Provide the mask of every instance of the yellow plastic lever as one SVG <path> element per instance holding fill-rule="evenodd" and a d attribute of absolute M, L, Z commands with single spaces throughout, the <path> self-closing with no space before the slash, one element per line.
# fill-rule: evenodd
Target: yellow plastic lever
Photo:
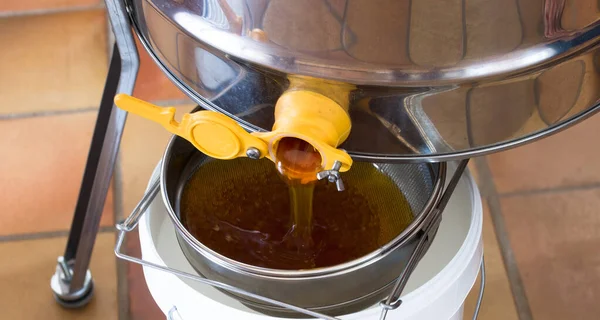
<path fill-rule="evenodd" d="M 213 158 L 222 159 L 231 159 L 244 156 L 249 148 L 256 148 L 260 153 L 260 157 L 269 156 L 267 143 L 247 132 L 232 119 L 218 112 L 202 111 L 184 114 L 180 123 L 174 120 L 176 109 L 172 107 L 160 107 L 133 97 L 123 94 L 118 94 L 115 98 L 115 104 L 123 110 L 133 113 L 160 124 L 170 132 L 187 140 L 202 152 Z"/>
<path fill-rule="evenodd" d="M 146 118 L 160 124 L 169 131 L 189 141 L 202 152 L 211 157 L 219 159 L 230 159 L 246 156 L 249 149 L 254 148 L 259 154 L 259 158 L 266 157 L 274 162 L 278 142 L 281 138 L 290 137 L 301 139 L 311 144 L 321 154 L 323 170 L 330 170 L 335 167 L 336 161 L 341 163 L 339 171 L 344 172 L 350 169 L 353 159 L 344 151 L 336 148 L 348 137 L 351 126 L 351 122 L 346 108 L 342 107 L 339 103 L 322 94 L 306 90 L 292 90 L 283 94 L 279 99 L 275 108 L 275 122 L 271 132 L 258 132 L 248 133 L 232 119 L 220 113 L 211 111 L 200 111 L 183 115 L 181 123 L 177 122 L 174 118 L 176 109 L 172 107 L 160 107 L 124 94 L 120 94 L 115 97 L 115 103 L 119 108 Z"/>

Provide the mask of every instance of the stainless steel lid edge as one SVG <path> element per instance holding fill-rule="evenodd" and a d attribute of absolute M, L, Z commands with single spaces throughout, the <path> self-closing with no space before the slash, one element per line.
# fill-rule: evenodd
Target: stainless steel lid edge
<path fill-rule="evenodd" d="M 562 2 L 564 7 L 550 8 L 541 7 L 531 11 L 539 15 L 549 15 L 543 22 L 548 29 L 525 45 L 517 46 L 506 52 L 494 52 L 497 48 L 475 55 L 463 54 L 457 64 L 424 64 L 415 58 L 409 58 L 409 66 L 391 62 L 382 57 L 368 56 L 372 61 L 366 61 L 350 54 L 351 59 L 344 60 L 336 56 L 329 56 L 316 49 L 303 51 L 298 44 L 284 44 L 271 41 L 267 44 L 254 40 L 251 28 L 264 31 L 268 34 L 279 30 L 268 30 L 269 24 L 265 17 L 278 6 L 297 6 L 306 10 L 301 12 L 276 12 L 288 15 L 278 19 L 291 19 L 290 24 L 302 20 L 300 15 L 313 16 L 323 16 L 324 8 L 310 8 L 316 4 L 329 2 L 318 0 L 305 0 L 303 5 L 276 1 L 265 6 L 247 1 L 224 1 L 204 0 L 184 1 L 162 0 L 145 0 L 147 4 L 160 12 L 164 18 L 197 41 L 236 59 L 281 72 L 349 82 L 355 84 L 394 86 L 450 85 L 458 83 L 478 81 L 485 78 L 518 74 L 526 70 L 542 68 L 559 60 L 595 46 L 600 40 L 600 22 L 591 22 L 590 18 L 569 29 L 563 27 L 560 20 L 565 13 L 564 0 L 547 2 Z M 400 0 L 395 4 L 385 1 L 375 1 L 368 6 L 387 5 L 392 10 L 412 10 L 406 16 L 408 23 L 416 11 L 410 0 Z M 484 13 L 497 16 L 510 15 L 511 4 L 507 3 L 503 6 L 498 6 L 499 0 L 493 0 L 486 4 L 478 4 L 482 7 L 496 5 L 495 12 L 480 12 L 481 19 L 485 19 Z M 341 33 L 347 37 L 353 37 L 351 23 L 338 16 Z M 295 38 L 308 38 L 317 36 L 302 30 L 284 35 Z M 342 1 L 344 8 L 338 8 L 338 15 L 346 15 L 353 1 Z M 446 16 L 454 14 L 456 19 L 467 19 L 464 7 L 461 12 L 445 12 Z M 416 42 L 414 32 L 409 31 L 410 35 L 397 41 Z M 246 22 L 253 12 L 264 20 Z M 418 8 L 427 11 L 431 16 L 436 14 L 436 8 Z M 571 11 L 572 19 L 580 19 L 583 14 Z M 521 15 L 521 20 L 534 17 L 533 13 L 525 17 L 522 12 L 516 12 Z M 468 21 L 462 21 L 461 29 L 468 29 Z M 233 19 L 240 19 L 239 26 L 234 26 Z M 336 12 L 335 8 L 330 4 L 329 11 Z M 342 49 L 350 51 L 346 43 Z M 460 26 L 448 25 L 448 29 Z M 365 14 L 365 19 L 374 18 Z M 463 34 L 463 42 L 468 41 Z M 316 33 L 321 30 L 310 29 Z M 432 3 L 419 5 L 424 7 Z M 314 21 L 318 24 L 327 22 Z M 241 8 L 245 2 L 246 8 Z M 442 58 L 444 53 L 438 53 Z M 521 21 L 524 26 L 528 23 Z"/>
<path fill-rule="evenodd" d="M 359 88 L 357 96 L 372 100 L 365 113 L 358 107 L 354 107 L 353 132 L 343 148 L 356 159 L 375 162 L 448 161 L 483 155 L 515 147 L 558 132 L 596 112 L 600 98 L 600 72 L 597 65 L 600 54 L 600 47 L 595 46 L 600 28 L 599 23 L 589 23 L 590 17 L 597 18 L 599 12 L 591 12 L 581 25 L 585 27 L 561 31 L 554 26 L 536 38 L 524 36 L 521 46 L 528 46 L 528 41 L 543 41 L 548 51 L 543 55 L 553 57 L 508 75 L 502 80 L 493 80 L 489 77 L 483 77 L 480 82 L 438 87 L 415 87 L 411 93 L 401 92 L 382 95 L 367 88 Z M 276 91 L 265 97 L 265 90 L 273 90 L 256 83 L 280 81 L 264 71 L 240 63 L 226 54 L 213 55 L 211 61 L 221 65 L 219 69 L 194 57 L 199 54 L 205 59 L 215 53 L 213 49 L 206 51 L 206 45 L 194 43 L 187 30 L 181 30 L 160 20 L 166 16 L 162 11 L 152 12 L 160 0 L 133 0 L 136 31 L 152 58 L 174 83 L 196 102 L 206 108 L 226 113 L 251 131 L 271 128 L 268 116 L 277 97 Z M 191 72 L 188 67 L 198 68 L 207 78 L 218 78 L 224 67 L 236 68 L 239 72 L 234 82 L 222 81 L 219 88 L 211 89 L 201 80 L 194 80 L 182 75 Z M 179 54 L 186 57 L 187 62 L 169 54 L 173 49 L 167 45 L 170 36 L 177 40 Z M 252 117 L 258 107 L 263 108 L 258 118 Z M 199 6 L 212 1 L 189 1 Z M 430 85 L 439 85 L 436 79 L 432 77 Z M 567 13 L 569 9 L 568 2 L 563 10 Z"/>

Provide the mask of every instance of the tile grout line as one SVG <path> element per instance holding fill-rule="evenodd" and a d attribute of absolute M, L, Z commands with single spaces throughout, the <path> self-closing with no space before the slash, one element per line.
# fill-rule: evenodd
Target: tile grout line
<path fill-rule="evenodd" d="M 56 231 L 49 231 L 45 232 L 29 233 L 8 235 L 4 235 L 0 236 L 0 243 L 5 242 L 17 241 L 34 240 L 46 239 L 50 238 L 65 237 L 69 235 L 70 230 L 60 230 Z M 117 229 L 113 226 L 101 226 L 98 233 L 114 233 Z"/>
<path fill-rule="evenodd" d="M 557 193 L 563 192 L 578 191 L 588 190 L 595 189 L 600 189 L 600 183 L 592 183 L 590 184 L 581 185 L 565 186 L 560 186 L 548 188 L 540 189 L 533 189 L 529 190 L 517 191 L 502 193 L 498 193 L 499 198 L 508 198 L 524 196 Z"/>
<path fill-rule="evenodd" d="M 30 118 L 44 117 L 49 116 L 56 116 L 74 114 L 89 112 L 97 112 L 99 107 L 83 107 L 85 108 L 80 108 L 64 110 L 35 111 L 33 112 L 22 113 L 0 114 L 0 121 L 5 120 L 12 120 Z M 154 104 L 160 106 L 167 106 L 180 107 L 194 103 L 189 100 L 182 99 L 184 100 L 164 100 L 150 101 Z"/>
<path fill-rule="evenodd" d="M 15 11 L 10 11 L 0 12 L 0 18 L 16 18 L 25 17 L 40 16 L 56 14 L 68 13 L 72 13 L 97 10 L 106 8 L 103 1 L 98 4 L 94 5 L 80 6 L 72 6 L 60 8 L 42 9 L 25 10 Z"/>
<path fill-rule="evenodd" d="M 532 320 L 533 318 L 522 280 L 506 230 L 500 204 L 500 198 L 493 182 L 491 171 L 485 158 L 474 158 L 474 160 L 481 182 L 482 194 L 487 201 L 495 232 L 505 266 L 517 312 L 520 320 Z"/>
<path fill-rule="evenodd" d="M 22 113 L 0 114 L 0 121 L 5 120 L 11 120 L 27 118 L 31 118 L 51 116 L 64 115 L 82 113 L 94 111 L 98 111 L 98 107 L 83 107 L 85 108 L 80 108 L 64 110 L 35 111 L 34 112 Z"/>

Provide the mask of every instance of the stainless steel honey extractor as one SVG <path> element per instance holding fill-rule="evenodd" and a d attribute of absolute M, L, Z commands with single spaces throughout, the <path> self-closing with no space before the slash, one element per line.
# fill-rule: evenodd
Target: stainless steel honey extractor
<path fill-rule="evenodd" d="M 437 161 L 470 157 L 509 148 L 555 132 L 596 111 L 600 96 L 600 7 L 592 0 L 520 0 L 507 2 L 502 0 L 455 0 L 442 2 L 433 0 L 308 0 L 304 1 L 198 0 L 128 0 L 132 24 L 144 47 L 173 82 L 203 107 L 227 114 L 250 130 L 270 130 L 273 124 L 273 111 L 277 100 L 288 87 L 290 77 L 305 77 L 353 86 L 350 99 L 351 134 L 341 147 L 356 159 L 370 160 Z"/>
<path fill-rule="evenodd" d="M 596 111 L 600 94 L 598 5 L 592 0 L 445 1 L 443 5 L 434 0 L 253 1 L 213 0 L 106 0 L 106 7 L 115 38 L 115 46 L 65 254 L 60 258 L 52 280 L 53 294 L 62 305 L 73 307 L 84 305 L 91 297 L 93 282 L 88 268 L 127 113 L 112 107 L 115 93 L 132 94 L 139 63 L 134 36 L 138 36 L 143 46 L 169 78 L 203 108 L 220 111 L 237 120 L 248 130 L 266 129 L 272 125 L 273 105 L 286 86 L 288 76 L 294 75 L 353 85 L 351 113 L 353 132 L 342 147 L 356 159 L 374 161 L 441 161 L 475 156 L 516 146 L 556 132 Z M 583 4 L 592 9 L 580 10 Z"/>

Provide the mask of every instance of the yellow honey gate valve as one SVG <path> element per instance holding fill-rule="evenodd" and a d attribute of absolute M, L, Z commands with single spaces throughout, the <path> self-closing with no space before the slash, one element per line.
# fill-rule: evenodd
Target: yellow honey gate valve
<path fill-rule="evenodd" d="M 289 90 L 280 97 L 275 108 L 275 121 L 271 132 L 255 132 L 249 133 L 232 119 L 220 113 L 212 111 L 200 111 L 184 114 L 180 123 L 174 120 L 176 109 L 172 107 L 160 107 L 121 93 L 115 97 L 115 103 L 119 108 L 138 115 L 160 124 L 170 132 L 187 140 L 203 153 L 217 159 L 232 159 L 246 156 L 257 159 L 265 157 L 274 162 L 278 142 L 283 138 L 290 137 L 303 140 L 311 145 L 320 153 L 322 170 L 318 175 L 319 179 L 327 178 L 333 182 L 338 182 L 338 189 L 344 189 L 337 173 L 349 170 L 352 164 L 352 159 L 345 151 L 336 148 L 348 137 L 351 127 L 351 122 L 347 110 L 347 105 L 343 107 L 332 99 L 320 93 L 306 90 Z"/>

